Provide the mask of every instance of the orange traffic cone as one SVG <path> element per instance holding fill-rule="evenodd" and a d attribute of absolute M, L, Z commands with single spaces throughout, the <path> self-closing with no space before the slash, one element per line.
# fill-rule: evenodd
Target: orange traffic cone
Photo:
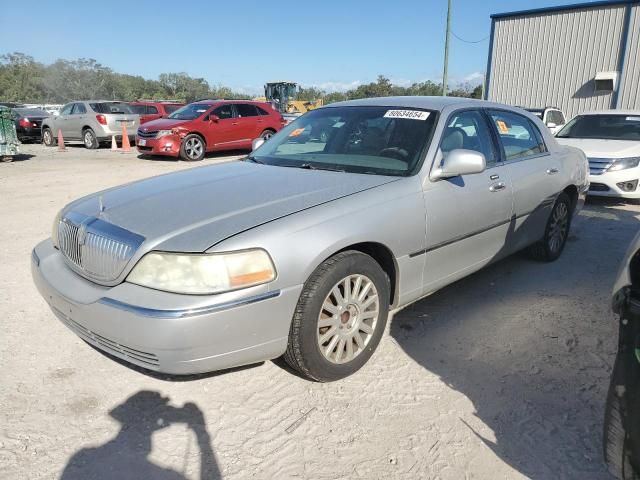
<path fill-rule="evenodd" d="M 117 143 L 115 137 L 115 135 L 112 135 L 111 149 L 112 151 L 116 151 L 118 149 L 117 147 Z"/>
<path fill-rule="evenodd" d="M 58 145 L 58 151 L 66 151 L 66 147 L 65 147 L 63 135 L 61 129 L 58 129 L 58 137 L 57 141 Z"/>
<path fill-rule="evenodd" d="M 129 140 L 127 132 L 126 123 L 123 123 L 122 128 L 122 151 L 123 153 L 127 153 L 131 151 L 130 143 Z"/>

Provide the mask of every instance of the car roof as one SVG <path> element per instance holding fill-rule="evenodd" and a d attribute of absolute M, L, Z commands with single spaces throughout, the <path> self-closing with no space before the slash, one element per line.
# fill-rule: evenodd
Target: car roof
<path fill-rule="evenodd" d="M 329 108 L 337 106 L 375 106 L 421 108 L 433 110 L 443 110 L 449 107 L 463 107 L 506 108 L 516 110 L 521 110 L 507 105 L 481 100 L 461 97 L 427 96 L 392 96 L 388 97 L 379 97 L 345 101 L 330 104 L 322 108 Z"/>
<path fill-rule="evenodd" d="M 581 112 L 577 115 L 621 115 L 640 116 L 640 110 L 621 110 L 612 109 L 608 110 L 590 111 Z"/>

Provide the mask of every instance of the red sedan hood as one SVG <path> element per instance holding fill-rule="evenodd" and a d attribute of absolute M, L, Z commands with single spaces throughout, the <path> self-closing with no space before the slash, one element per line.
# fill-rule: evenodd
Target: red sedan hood
<path fill-rule="evenodd" d="M 158 119 L 144 123 L 140 128 L 141 131 L 148 131 L 167 130 L 178 127 L 193 120 L 183 120 L 171 119 L 167 118 L 165 119 Z"/>

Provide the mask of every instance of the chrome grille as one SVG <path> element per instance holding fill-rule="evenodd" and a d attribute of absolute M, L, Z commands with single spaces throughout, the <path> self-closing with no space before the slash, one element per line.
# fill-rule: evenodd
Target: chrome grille
<path fill-rule="evenodd" d="M 138 235 L 94 217 L 88 217 L 70 211 L 60 222 L 58 228 L 58 244 L 69 265 L 77 272 L 84 276 L 99 282 L 109 282 L 117 279 L 137 249 L 145 239 Z"/>
<path fill-rule="evenodd" d="M 588 161 L 589 161 L 590 173 L 592 175 L 601 175 L 614 163 L 614 159 L 602 158 L 589 158 Z"/>
<path fill-rule="evenodd" d="M 137 133 L 138 137 L 146 139 L 151 138 L 156 138 L 158 131 L 154 131 L 148 132 L 141 130 L 143 129 L 138 129 Z"/>

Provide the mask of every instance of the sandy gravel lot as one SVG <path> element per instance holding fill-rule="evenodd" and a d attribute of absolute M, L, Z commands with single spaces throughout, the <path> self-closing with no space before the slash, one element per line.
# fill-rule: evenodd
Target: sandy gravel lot
<path fill-rule="evenodd" d="M 303 478 L 316 479 L 607 479 L 600 448 L 604 401 L 615 350 L 616 322 L 610 310 L 610 290 L 622 255 L 639 226 L 640 208 L 611 201 L 590 202 L 576 222 L 564 255 L 554 264 L 538 264 L 516 255 L 449 287 L 398 314 L 370 363 L 353 377 L 331 384 L 314 384 L 298 378 L 273 362 L 181 381 L 146 375 L 104 356 L 81 341 L 56 320 L 32 284 L 29 268 L 31 247 L 50 234 L 51 221 L 59 208 L 80 195 L 140 178 L 193 166 L 184 162 L 143 160 L 134 155 L 72 147 L 64 154 L 37 145 L 24 147 L 24 160 L 0 165 L 0 425 L 0 479 L 176 478 L 273 479 Z M 204 160 L 211 165 L 234 157 L 217 156 Z"/>

